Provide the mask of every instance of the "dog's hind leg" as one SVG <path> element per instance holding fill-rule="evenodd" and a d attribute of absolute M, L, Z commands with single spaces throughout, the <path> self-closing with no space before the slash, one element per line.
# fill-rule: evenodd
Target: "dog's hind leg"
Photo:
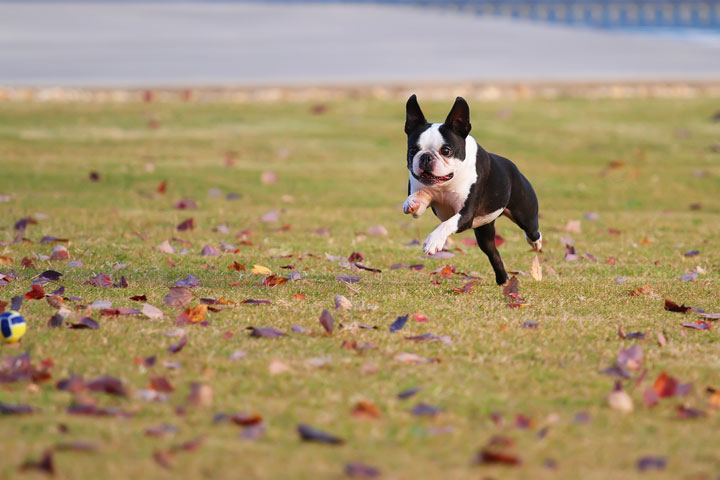
<path fill-rule="evenodd" d="M 496 278 L 496 282 L 499 286 L 505 284 L 508 278 L 505 268 L 499 253 L 495 245 L 495 232 L 494 221 L 490 223 L 473 229 L 479 248 L 487 255 L 495 274 Z"/>
<path fill-rule="evenodd" d="M 526 240 L 536 252 L 542 252 L 542 236 L 539 230 L 539 213 L 538 200 L 532 187 L 525 177 L 520 174 L 513 183 L 513 189 L 511 198 L 503 214 L 520 227 L 525 233 Z"/>

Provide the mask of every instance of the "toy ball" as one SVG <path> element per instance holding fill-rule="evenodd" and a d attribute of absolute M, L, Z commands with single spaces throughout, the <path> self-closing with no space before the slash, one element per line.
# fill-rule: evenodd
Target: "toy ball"
<path fill-rule="evenodd" d="M 0 332 L 5 342 L 10 343 L 18 342 L 22 336 L 26 333 L 27 326 L 24 317 L 16 311 L 11 311 L 13 310 L 0 313 Z"/>

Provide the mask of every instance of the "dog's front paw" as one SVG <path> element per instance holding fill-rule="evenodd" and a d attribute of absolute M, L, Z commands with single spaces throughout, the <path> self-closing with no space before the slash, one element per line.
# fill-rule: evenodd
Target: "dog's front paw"
<path fill-rule="evenodd" d="M 426 255 L 432 255 L 437 253 L 442 250 L 447 240 L 447 236 L 437 232 L 433 231 L 426 239 L 423 245 L 423 250 Z"/>
<path fill-rule="evenodd" d="M 411 214 L 415 215 L 421 207 L 421 202 L 414 196 L 409 196 L 405 201 L 403 205 L 403 212 L 406 214 Z"/>

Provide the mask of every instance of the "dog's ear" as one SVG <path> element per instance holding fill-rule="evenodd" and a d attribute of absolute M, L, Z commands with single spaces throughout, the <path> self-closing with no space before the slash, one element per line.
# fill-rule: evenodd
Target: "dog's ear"
<path fill-rule="evenodd" d="M 417 97 L 414 93 L 408 100 L 406 104 L 406 114 L 405 133 L 408 135 L 423 125 L 427 124 L 425 117 L 417 101 Z"/>
<path fill-rule="evenodd" d="M 457 97 L 453 106 L 445 121 L 445 125 L 461 137 L 467 137 L 471 130 L 469 106 L 463 97 Z"/>

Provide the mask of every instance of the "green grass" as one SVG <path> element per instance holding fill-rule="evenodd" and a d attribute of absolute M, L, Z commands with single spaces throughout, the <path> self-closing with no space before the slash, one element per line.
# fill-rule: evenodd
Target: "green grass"
<path fill-rule="evenodd" d="M 70 104 L 4 103 L 0 111 L 0 192 L 13 198 L 0 206 L 0 255 L 12 257 L 19 279 L 0 289 L 1 300 L 27 292 L 31 278 L 46 269 L 60 270 L 66 294 L 125 307 L 140 307 L 127 297 L 142 294 L 166 312 L 166 320 L 151 321 L 140 316 L 99 316 L 100 330 L 51 329 L 45 325 L 54 311 L 46 302 L 26 300 L 22 310 L 30 326 L 21 346 L 0 347 L 1 358 L 29 351 L 34 362 L 53 358 L 52 380 L 32 389 L 25 383 L 0 384 L 0 401 L 37 406 L 38 414 L 0 417 L 0 477 L 15 478 L 18 465 L 60 442 L 87 440 L 100 446 L 95 453 L 57 452 L 58 478 L 108 477 L 113 478 L 341 478 L 345 462 L 361 461 L 381 469 L 385 478 L 635 478 L 635 460 L 649 454 L 667 457 L 667 468 L 652 478 L 712 478 L 720 469 L 715 440 L 720 423 L 714 410 L 704 419 L 680 420 L 675 410 L 680 403 L 708 410 L 707 386 L 720 387 L 719 332 L 684 329 L 680 324 L 700 318 L 664 311 L 663 298 L 717 312 L 720 221 L 720 155 L 709 148 L 720 139 L 720 125 L 711 121 L 715 99 L 689 100 L 564 100 L 491 103 L 471 102 L 473 135 L 487 150 L 512 158 L 534 185 L 540 201 L 545 248 L 541 258 L 546 275 L 541 282 L 519 275 L 521 293 L 529 308 L 509 309 L 482 252 L 460 242 L 472 232 L 453 237 L 464 252 L 449 260 L 424 259 L 419 246 L 404 246 L 414 238 L 422 240 L 438 222 L 430 213 L 415 221 L 400 211 L 406 192 L 403 102 L 353 101 L 328 103 L 326 114 L 312 115 L 310 104 Z M 128 420 L 67 415 L 73 396 L 54 387 L 70 374 L 120 377 L 132 391 L 147 388 L 150 375 L 165 375 L 176 389 L 165 403 L 93 394 L 101 406 L 116 406 L 135 414 Z M 188 344 L 178 355 L 167 353 L 177 311 L 161 304 L 169 286 L 192 272 L 203 284 L 193 290 L 198 297 L 271 300 L 271 305 L 236 305 L 208 316 L 209 326 L 186 325 Z M 598 372 L 612 364 L 619 349 L 641 344 L 648 376 L 642 384 L 624 383 L 635 402 L 635 412 L 626 415 L 607 407 L 606 398 L 615 380 Z M 332 336 L 292 334 L 280 339 L 248 338 L 246 326 L 271 326 L 288 332 L 293 324 L 321 332 L 318 317 L 338 293 L 349 297 L 355 309 L 334 316 L 342 325 Z M 533 257 L 519 229 L 503 217 L 496 226 L 506 241 L 500 250 L 508 270 L 529 271 Z M 472 466 L 472 457 L 495 435 L 512 437 L 522 467 Z M 688 397 L 664 399 L 650 410 L 641 397 L 662 370 L 694 386 Z M 240 427 L 211 421 L 217 412 L 261 413 L 268 430 L 257 442 L 239 439 Z M 261 276 L 227 270 L 234 260 L 250 268 L 256 263 L 286 275 L 281 266 L 293 264 L 304 278 L 270 289 L 260 285 Z M 38 242 L 45 235 L 68 238 L 71 257 L 85 265 L 70 269 L 65 261 L 38 261 L 38 268 L 22 269 L 22 257 L 49 253 L 53 245 Z M 484 281 L 468 295 L 451 291 L 465 282 L 457 276 L 434 286 L 430 272 L 446 264 L 481 275 Z M 344 447 L 300 443 L 294 428 L 302 421 L 346 439 Z M 152 453 L 201 435 L 207 440 L 197 451 L 176 454 L 171 472 L 154 463 Z M 207 383 L 214 391 L 214 405 L 177 415 L 193 382 Z M 325 253 L 346 257 L 355 250 L 365 255 L 364 264 L 382 269 L 382 274 L 356 273 L 325 259 Z M 90 287 L 83 282 L 100 272 L 128 278 L 128 289 Z M 12 243 L 14 221 L 38 213 L 48 215 L 24 234 L 32 242 Z M 176 236 L 191 242 L 187 255 L 167 255 L 150 248 Z M 350 410 L 360 400 L 372 401 L 383 413 L 378 420 L 355 419 Z M 218 247 L 221 240 L 239 246 L 240 253 L 209 257 L 198 254 L 205 243 Z M 179 426 L 179 434 L 159 439 L 144 436 L 144 428 L 162 423 Z M 410 320 L 402 331 L 390 334 L 387 326 L 407 312 L 427 315 L 427 324 Z M 393 359 L 401 351 L 441 359 L 436 363 L 408 365 Z M 430 332 L 451 337 L 453 344 L 412 342 L 402 337 Z M 598 258 L 564 262 L 564 236 L 575 239 L 577 252 Z M 414 417 L 409 410 L 421 401 L 444 409 L 436 418 Z M 429 119 L 443 119 L 449 102 L 422 104 Z M 376 343 L 378 348 L 357 353 L 340 347 L 344 340 Z M 651 331 L 647 341 L 618 339 L 617 323 L 627 332 Z M 681 282 L 679 276 L 698 265 L 708 272 L 692 282 Z M 135 356 L 158 355 L 158 365 L 148 369 L 135 365 Z M 183 212 L 172 207 L 181 197 L 194 199 L 200 208 Z M 365 235 L 367 228 L 382 223 L 390 233 L 386 239 Z M 281 223 L 265 224 L 258 218 L 272 208 L 281 212 Z M 394 263 L 425 263 L 424 271 L 390 270 Z M 351 287 L 334 280 L 340 274 L 358 274 L 363 279 Z M 395 394 L 414 385 L 423 388 L 415 397 L 400 401 Z M 532 429 L 513 427 L 517 413 L 533 418 Z M 292 371 L 270 376 L 268 365 L 277 359 Z M 279 182 L 267 186 L 259 180 L 263 171 L 276 171 Z M 647 283 L 656 293 L 633 297 L 627 291 Z M 253 246 L 240 245 L 235 233 L 251 229 Z M 177 233 L 174 226 L 191 216 L 196 230 Z M 581 234 L 564 232 L 568 220 L 582 220 Z M 326 357 L 330 364 L 312 369 L 306 360 Z M 590 413 L 588 425 L 572 422 L 578 412 Z M 506 424 L 496 426 L 489 414 L 501 412 Z M 654 338 L 661 330 L 669 342 L 661 349 Z M 241 361 L 228 358 L 236 349 L 248 352 Z M 230 226 L 228 235 L 211 231 L 220 223 Z M 164 368 L 165 361 L 181 361 L 179 371 Z M 163 179 L 169 183 L 164 196 L 154 191 Z M 235 166 L 226 167 L 224 157 L 235 151 Z M 527 320 L 537 321 L 538 330 L 519 328 Z M 597 222 L 582 219 L 586 211 L 600 214 Z M 352 328 L 358 324 L 377 325 L 378 331 Z M 158 119 L 161 128 L 148 129 L 148 118 Z M 547 458 L 557 461 L 557 471 L 544 467 Z M 90 170 L 101 173 L 99 182 L 88 181 Z M 536 435 L 554 417 L 546 437 Z M 242 200 L 226 200 L 228 192 L 242 194 Z M 687 259 L 682 253 L 695 249 L 701 254 Z M 330 236 L 315 235 L 318 228 L 329 228 Z"/>

